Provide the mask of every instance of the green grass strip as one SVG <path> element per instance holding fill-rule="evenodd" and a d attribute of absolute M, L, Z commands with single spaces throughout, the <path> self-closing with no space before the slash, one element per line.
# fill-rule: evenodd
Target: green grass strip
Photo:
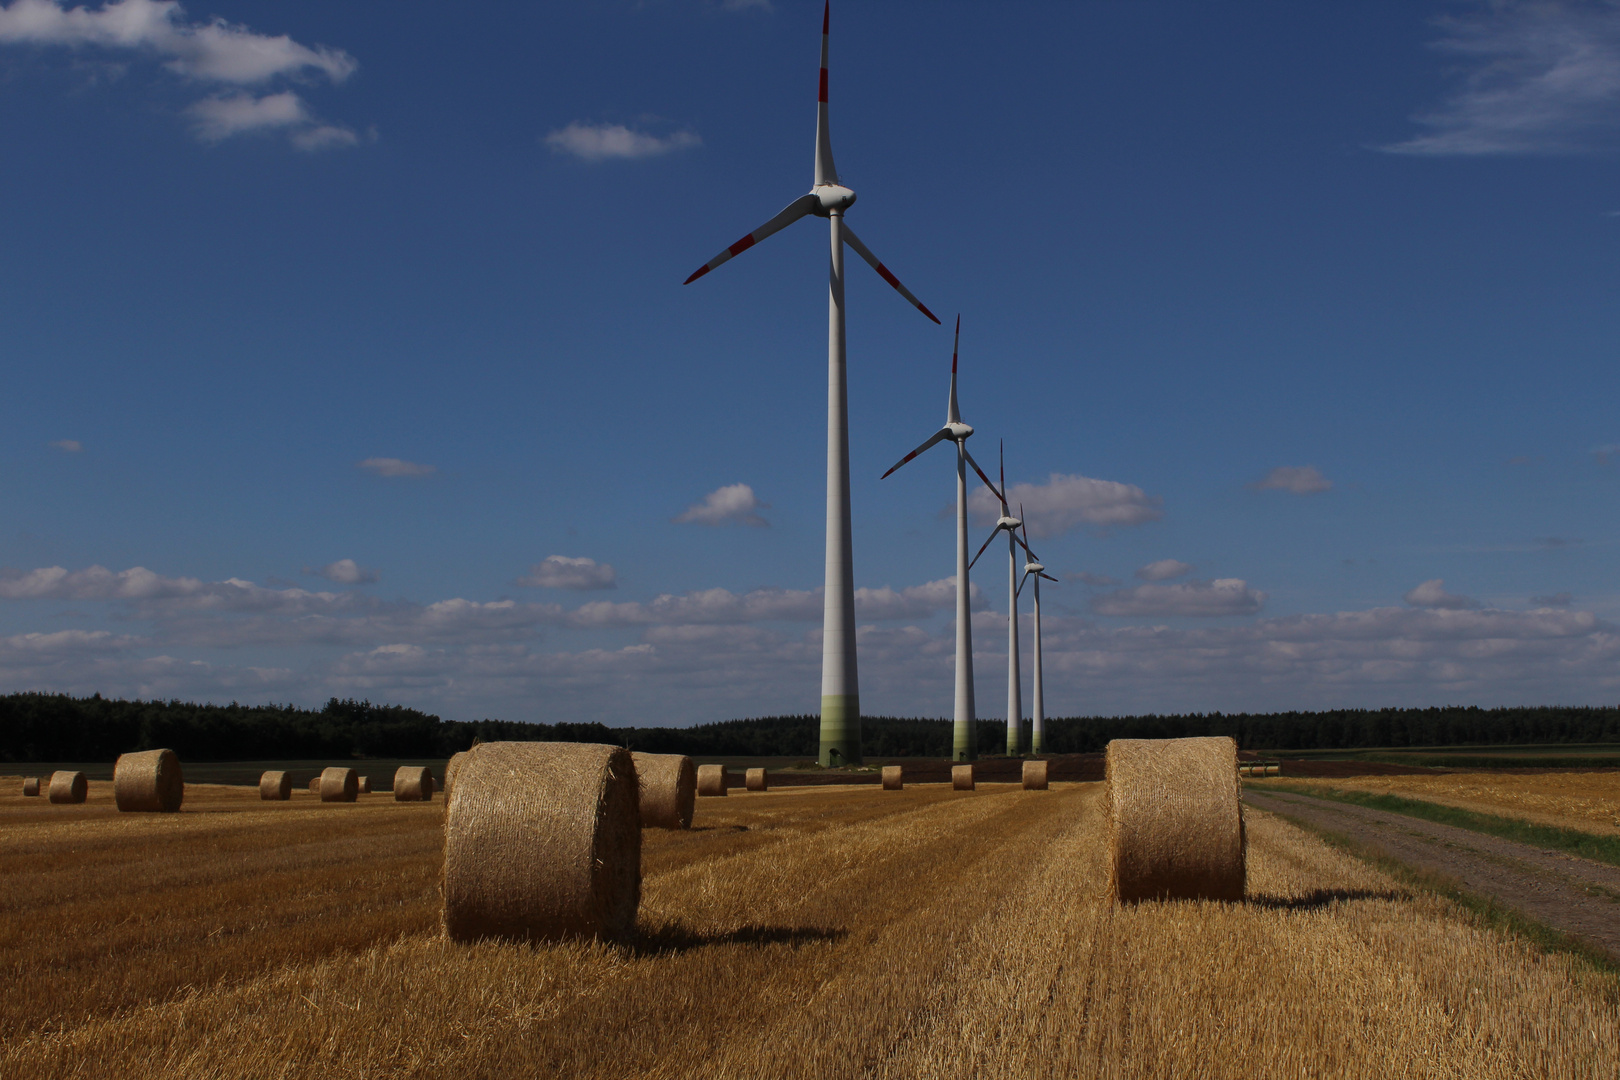
<path fill-rule="evenodd" d="M 1423 800 L 1394 795 L 1370 793 L 1309 785 L 1269 783 L 1255 791 L 1280 790 L 1409 816 L 1499 837 L 1542 849 L 1553 849 L 1611 865 L 1620 866 L 1620 837 L 1599 835 L 1572 829 L 1535 823 L 1519 819 L 1481 813 Z"/>
<path fill-rule="evenodd" d="M 1412 889 L 1441 896 L 1473 914 L 1486 926 L 1496 931 L 1522 940 L 1547 953 L 1564 953 L 1576 958 L 1596 971 L 1611 976 L 1620 975 L 1620 963 L 1601 948 L 1532 918 L 1490 897 L 1468 891 L 1451 877 L 1409 865 L 1373 847 L 1327 828 L 1293 817 L 1284 811 L 1269 811 L 1314 834 L 1330 845 L 1372 866 Z M 1620 1005 L 1620 980 L 1608 984 L 1606 994 L 1615 1004 Z"/>

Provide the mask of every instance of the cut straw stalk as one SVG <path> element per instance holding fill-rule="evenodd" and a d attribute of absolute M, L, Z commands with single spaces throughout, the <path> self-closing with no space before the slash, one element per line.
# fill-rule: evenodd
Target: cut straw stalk
<path fill-rule="evenodd" d="M 322 802 L 355 802 L 359 792 L 359 777 L 354 769 L 342 767 L 331 767 L 324 769 L 319 779 L 319 795 Z"/>
<path fill-rule="evenodd" d="M 453 941 L 488 939 L 553 940 L 579 937 L 621 939 L 632 933 L 639 903 L 641 834 L 637 774 L 630 753 L 619 747 L 592 744 L 491 742 L 478 745 L 461 762 L 446 822 L 443 888 L 445 933 Z"/>
<path fill-rule="evenodd" d="M 49 779 L 48 792 L 49 802 L 57 804 L 76 804 L 85 802 L 87 795 L 87 780 L 83 772 L 73 771 L 55 771 Z"/>
<path fill-rule="evenodd" d="M 1048 762 L 1044 760 L 1028 760 L 1023 762 L 1022 769 L 1022 787 L 1027 790 L 1048 790 Z"/>
<path fill-rule="evenodd" d="M 290 799 L 293 785 L 291 774 L 285 771 L 274 770 L 262 772 L 259 784 L 260 799 L 266 801 L 286 801 Z"/>
<path fill-rule="evenodd" d="M 769 784 L 767 770 L 763 768 L 750 768 L 746 770 L 745 779 L 746 790 L 753 792 L 764 792 L 769 790 Z"/>
<path fill-rule="evenodd" d="M 403 766 L 396 770 L 392 787 L 394 799 L 398 802 L 413 801 L 431 801 L 434 789 L 434 779 L 430 769 L 423 767 Z"/>
<path fill-rule="evenodd" d="M 974 766 L 970 764 L 952 765 L 952 785 L 954 790 L 975 790 Z"/>
<path fill-rule="evenodd" d="M 640 816 L 643 827 L 671 829 L 686 829 L 690 827 L 694 811 L 697 788 L 697 771 L 691 759 L 684 755 L 653 754 L 636 752 L 632 756 L 640 787 Z"/>
<path fill-rule="evenodd" d="M 882 790 L 900 790 L 904 789 L 903 766 L 895 765 L 891 765 L 882 767 Z"/>
<path fill-rule="evenodd" d="M 727 795 L 727 783 L 724 765 L 704 765 L 697 768 L 697 794 L 704 797 L 723 796 Z"/>
<path fill-rule="evenodd" d="M 1156 899 L 1197 899 L 1242 900 L 1245 886 L 1245 838 L 1234 740 L 1222 737 L 1163 740 L 1114 740 L 1107 745 L 1104 795 L 1112 890 L 1120 902 Z"/>
<path fill-rule="evenodd" d="M 172 750 L 160 749 L 121 755 L 115 763 L 114 778 L 115 802 L 120 812 L 178 812 L 183 801 L 184 785 L 180 761 Z"/>

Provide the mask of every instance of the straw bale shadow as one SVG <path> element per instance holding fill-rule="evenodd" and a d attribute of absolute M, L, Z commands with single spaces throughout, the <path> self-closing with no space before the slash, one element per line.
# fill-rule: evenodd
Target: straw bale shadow
<path fill-rule="evenodd" d="M 695 949 L 727 944 L 786 945 L 794 948 L 821 942 L 839 943 L 848 936 L 848 931 L 841 928 L 798 927 L 751 925 L 724 932 L 705 932 L 692 929 L 679 922 L 672 922 L 653 929 L 640 929 L 629 948 L 638 955 L 679 954 Z"/>
<path fill-rule="evenodd" d="M 1336 889 L 1317 889 L 1298 897 L 1282 897 L 1263 895 L 1247 897 L 1243 903 L 1249 906 L 1270 910 L 1314 910 L 1329 906 L 1335 903 L 1359 900 L 1380 900 L 1397 901 L 1410 900 L 1412 895 L 1409 891 L 1397 890 Z"/>

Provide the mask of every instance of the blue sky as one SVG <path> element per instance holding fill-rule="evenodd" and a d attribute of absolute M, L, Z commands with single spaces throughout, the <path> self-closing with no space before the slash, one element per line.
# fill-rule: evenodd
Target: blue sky
<path fill-rule="evenodd" d="M 0 688 L 309 704 L 353 694 L 469 717 L 673 724 L 817 708 L 825 404 L 825 232 L 801 222 L 688 287 L 689 272 L 810 186 L 819 3 L 698 0 L 439 6 L 124 0 L 107 6 L 0 2 L 0 366 Z M 1062 583 L 1043 592 L 1048 714 L 1388 705 L 1612 702 L 1620 680 L 1616 389 L 1620 7 L 1611 3 L 843 3 L 832 9 L 831 121 L 841 178 L 860 194 L 849 224 L 947 324 L 930 324 L 857 261 L 849 267 L 851 455 L 863 706 L 870 713 L 947 716 L 951 697 L 952 463 L 938 449 L 881 483 L 881 472 L 943 421 L 952 315 L 963 315 L 961 404 L 987 468 L 999 438 L 1037 550 Z M 975 570 L 978 698 L 987 717 L 1005 700 L 1005 567 L 990 554 Z"/>

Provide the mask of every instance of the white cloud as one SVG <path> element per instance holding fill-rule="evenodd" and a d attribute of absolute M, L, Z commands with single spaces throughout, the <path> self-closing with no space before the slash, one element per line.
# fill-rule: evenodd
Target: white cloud
<path fill-rule="evenodd" d="M 64 439 L 54 441 L 49 444 L 52 447 L 68 453 L 79 453 L 83 451 L 83 445 L 79 440 Z"/>
<path fill-rule="evenodd" d="M 768 508 L 768 504 L 760 503 L 749 484 L 738 483 L 722 487 L 707 495 L 701 503 L 693 504 L 673 519 L 673 523 L 691 523 L 715 526 L 731 523 L 760 527 L 766 526 L 770 523 L 756 512 L 760 509 Z"/>
<path fill-rule="evenodd" d="M 341 559 L 318 569 L 305 568 L 304 573 L 321 577 L 339 584 L 361 584 L 377 582 L 379 576 L 375 570 L 362 567 L 352 559 Z"/>
<path fill-rule="evenodd" d="M 1275 468 L 1263 478 L 1250 486 L 1256 490 L 1280 490 L 1299 495 L 1308 495 L 1324 492 L 1333 488 L 1333 482 L 1324 477 L 1315 466 L 1293 467 L 1284 466 Z"/>
<path fill-rule="evenodd" d="M 1478 602 L 1465 596 L 1449 594 L 1444 589 L 1443 579 L 1432 579 L 1422 583 L 1406 593 L 1403 598 L 1406 603 L 1415 607 L 1431 609 L 1452 610 L 1474 609 L 1480 606 Z"/>
<path fill-rule="evenodd" d="M 357 62 L 344 51 L 323 46 L 306 47 L 286 35 L 270 36 L 218 18 L 199 22 L 188 21 L 180 4 L 171 0 L 115 0 L 97 8 L 64 6 L 56 0 L 18 0 L 0 8 L 0 44 L 142 53 L 160 58 L 168 71 L 194 82 L 240 87 L 262 85 L 279 78 L 304 80 L 323 76 L 333 84 L 342 83 L 357 69 Z M 359 138 L 345 128 L 315 122 L 301 98 L 290 91 L 258 95 L 237 91 L 206 97 L 186 109 L 198 138 L 212 143 L 243 132 L 284 130 L 298 147 L 306 149 L 355 144 Z"/>
<path fill-rule="evenodd" d="M 377 476 L 392 478 L 400 477 L 411 478 L 424 478 L 434 475 L 437 471 L 434 466 L 415 463 L 396 458 L 372 457 L 357 463 L 357 467 L 372 472 Z"/>
<path fill-rule="evenodd" d="M 1167 580 L 1185 575 L 1192 572 L 1194 568 L 1191 564 L 1172 559 L 1163 559 L 1144 565 L 1135 572 L 1135 576 L 1145 581 L 1154 582 Z"/>
<path fill-rule="evenodd" d="M 1075 580 L 1087 585 L 1098 587 L 1111 587 L 1121 584 L 1120 580 L 1110 576 L 1097 574 L 1085 571 L 1066 574 L 1065 577 L 1071 580 Z"/>
<path fill-rule="evenodd" d="M 1027 483 L 1013 484 L 1006 493 L 1015 513 L 1022 505 L 1029 532 L 1038 538 L 1054 537 L 1082 523 L 1102 527 L 1139 525 L 1162 517 L 1162 498 L 1148 495 L 1138 486 L 1075 475 L 1052 473 L 1044 486 Z M 969 507 L 979 524 L 992 524 L 1000 516 L 1000 505 L 988 489 L 979 486 L 969 498 Z"/>
<path fill-rule="evenodd" d="M 636 131 L 619 124 L 588 124 L 576 121 L 545 136 L 544 141 L 554 152 L 569 155 L 591 162 L 613 159 L 638 159 L 656 156 L 701 145 L 700 137 L 691 131 L 678 131 L 662 137 Z"/>
<path fill-rule="evenodd" d="M 1606 0 L 1495 0 L 1470 15 L 1438 19 L 1444 35 L 1433 47 L 1458 59 L 1462 66 L 1462 83 L 1435 109 L 1412 118 L 1429 132 L 1382 148 L 1389 152 L 1434 156 L 1565 154 L 1615 147 L 1620 120 L 1620 7 Z"/>
<path fill-rule="evenodd" d="M 616 586 L 614 568 L 609 564 L 599 564 L 587 557 L 574 558 L 552 554 L 531 568 L 530 575 L 519 579 L 517 583 L 524 586 L 578 590 L 610 589 Z"/>
<path fill-rule="evenodd" d="M 1150 583 L 1091 597 L 1090 606 L 1097 614 L 1111 616 L 1150 617 L 1188 616 L 1207 617 L 1255 614 L 1261 609 L 1267 597 L 1266 592 L 1251 589 L 1244 580 L 1234 579 L 1168 584 Z"/>
<path fill-rule="evenodd" d="M 1574 596 L 1568 591 L 1549 595 L 1532 596 L 1531 602 L 1539 608 L 1568 608 L 1573 602 Z"/>

